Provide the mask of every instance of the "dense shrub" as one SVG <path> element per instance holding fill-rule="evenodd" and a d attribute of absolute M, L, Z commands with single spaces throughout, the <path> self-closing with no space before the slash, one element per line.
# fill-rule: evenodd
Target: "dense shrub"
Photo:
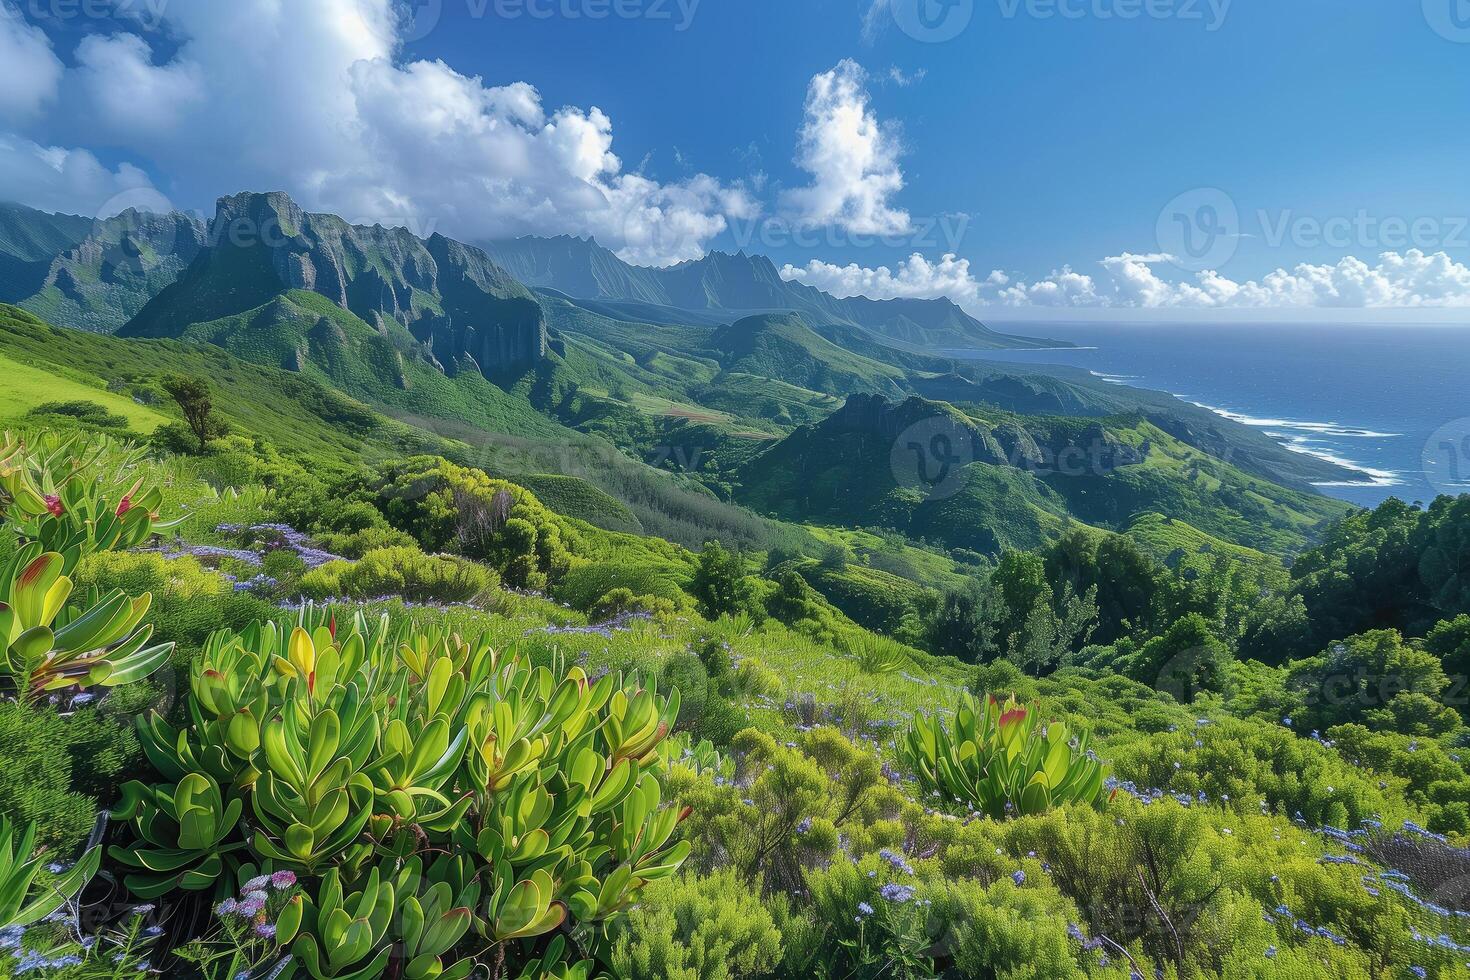
<path fill-rule="evenodd" d="M 480 597 L 497 587 L 496 576 L 492 571 L 476 563 L 452 556 L 431 556 L 409 547 L 372 550 L 357 562 L 330 562 L 307 573 L 301 578 L 301 590 L 307 596 L 318 600 L 345 596 L 360 600 L 399 595 L 410 602 L 466 602 Z"/>
<path fill-rule="evenodd" d="M 632 980 L 741 980 L 772 976 L 783 959 L 782 936 L 758 892 L 751 889 L 733 870 L 727 869 L 705 877 L 689 875 L 659 883 L 646 891 L 641 903 L 617 928 L 611 961 L 619 976 Z"/>
<path fill-rule="evenodd" d="M 738 553 L 727 550 L 717 541 L 710 541 L 701 551 L 689 590 L 699 604 L 701 613 L 712 619 L 737 613 L 764 614 L 760 606 L 755 580 L 749 575 L 745 559 Z"/>
<path fill-rule="evenodd" d="M 1195 613 L 1181 618 L 1169 626 L 1162 635 L 1150 639 L 1121 665 L 1123 674 L 1169 694 L 1182 703 L 1192 702 L 1199 693 L 1225 691 L 1230 675 L 1231 654 L 1229 649 L 1215 634 L 1209 623 L 1202 615 Z"/>
<path fill-rule="evenodd" d="M 29 708 L 14 702 L 0 702 L 0 740 L 5 764 L 0 765 L 0 812 L 17 821 L 37 823 L 37 844 L 61 856 L 72 856 L 91 830 L 98 813 L 115 792 L 119 777 L 134 768 L 140 758 L 128 708 L 138 701 L 138 694 L 152 701 L 158 692 L 133 690 L 131 698 L 117 691 L 117 702 L 102 710 L 86 706 L 64 717 L 47 708 Z"/>
<path fill-rule="evenodd" d="M 379 507 L 394 526 L 413 535 L 427 552 L 451 551 L 485 563 L 496 570 L 509 587 L 542 590 L 563 577 L 571 566 L 575 535 L 528 491 L 516 485 L 433 457 L 417 457 L 384 468 L 376 490 Z"/>
<path fill-rule="evenodd" d="M 103 553 L 86 558 L 77 569 L 78 586 L 108 589 L 119 588 L 130 594 L 149 592 L 154 596 L 149 615 L 158 635 L 170 637 L 184 647 L 199 647 L 212 632 L 224 628 L 237 628 L 268 612 L 270 606 L 254 595 L 235 589 L 228 580 L 188 554 L 173 558 L 151 553 Z"/>
<path fill-rule="evenodd" d="M 1368 723 L 1372 726 L 1422 735 L 1443 735 L 1459 725 L 1457 713 L 1438 703 L 1437 698 L 1450 685 L 1439 658 L 1405 642 L 1395 630 L 1377 630 L 1335 643 L 1318 656 L 1291 664 L 1286 677 L 1287 690 L 1296 700 L 1293 716 L 1302 730 L 1324 730 L 1338 724 Z"/>
<path fill-rule="evenodd" d="M 586 611 L 593 609 L 601 599 L 616 590 L 623 590 L 634 595 L 656 597 L 676 606 L 689 604 L 688 597 L 676 580 L 672 568 L 622 561 L 603 561 L 599 560 L 572 567 L 553 589 L 554 597 L 576 609 Z"/>
<path fill-rule="evenodd" d="M 1364 819 L 1402 819 L 1409 814 L 1400 799 L 1403 787 L 1380 779 L 1345 760 L 1327 746 L 1299 737 L 1286 727 L 1225 718 L 1133 740 L 1114 749 L 1112 759 L 1117 777 L 1130 783 L 1242 813 L 1273 812 L 1288 818 L 1299 818 L 1314 826 L 1357 827 Z"/>
<path fill-rule="evenodd" d="M 67 747 L 66 722 L 50 712 L 32 711 L 14 702 L 0 704 L 0 745 L 5 746 L 5 764 L 0 767 L 0 811 L 13 819 L 37 824 L 37 842 L 39 846 L 70 852 L 85 838 L 93 823 L 99 806 L 96 801 L 71 790 L 72 759 Z"/>

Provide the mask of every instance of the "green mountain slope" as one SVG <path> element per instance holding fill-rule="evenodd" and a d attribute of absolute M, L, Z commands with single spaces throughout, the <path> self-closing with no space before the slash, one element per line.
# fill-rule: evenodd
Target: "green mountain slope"
<path fill-rule="evenodd" d="M 197 217 L 177 212 L 161 216 L 130 210 L 104 220 L 51 214 L 11 204 L 0 204 L 0 301 L 18 305 L 58 325 L 98 332 L 113 332 L 135 315 L 152 297 L 175 280 L 204 246 L 205 226 Z"/>
<path fill-rule="evenodd" d="M 133 337 L 183 337 L 195 326 L 250 314 L 254 328 L 264 328 L 274 300 L 293 293 L 311 292 L 365 324 L 405 356 L 450 372 L 472 364 L 483 376 L 492 377 L 529 368 L 545 354 L 548 345 L 544 319 L 537 299 L 478 250 L 436 235 L 424 241 L 401 229 L 353 226 L 332 215 L 306 214 L 284 194 L 239 194 L 220 201 L 209 231 L 209 243 L 177 281 L 154 297 L 118 334 Z M 215 331 L 224 339 L 240 340 L 239 333 Z M 287 326 L 286 336 L 299 332 Z"/>
<path fill-rule="evenodd" d="M 442 384 L 442 417 L 370 406 L 333 388 L 309 372 L 291 372 L 245 360 L 213 344 L 189 341 L 117 338 L 52 327 L 19 308 L 0 305 L 0 362 L 21 365 L 18 383 L 0 396 L 0 424 L 23 421 L 29 410 L 46 401 L 87 400 L 126 417 L 139 434 L 177 416 L 157 387 L 161 377 L 181 372 L 205 377 L 214 390 L 216 407 L 235 432 L 264 439 L 283 452 L 326 466 L 352 465 L 431 452 L 508 477 L 523 478 L 560 502 L 568 513 L 609 530 L 649 533 L 694 547 L 713 535 L 734 546 L 762 549 L 776 546 L 815 547 L 801 529 L 776 525 L 720 500 L 693 480 L 659 471 L 620 452 L 610 444 L 563 427 L 532 408 L 524 398 L 506 392 L 470 372 L 451 379 L 433 372 L 423 376 Z M 480 424 L 456 412 L 472 408 L 481 414 Z"/>
<path fill-rule="evenodd" d="M 738 496 L 759 511 L 788 519 L 797 514 L 832 524 L 891 527 L 909 536 L 991 554 L 1007 549 L 1038 547 L 1056 538 L 1072 520 L 1122 531 L 1141 513 L 1164 511 L 1226 541 L 1281 553 L 1302 548 L 1322 522 L 1349 510 L 1345 503 L 1271 484 L 1193 449 L 1139 416 L 1124 416 L 1103 420 L 1022 417 L 999 412 L 968 415 L 951 406 L 913 397 L 897 405 L 872 396 L 853 396 L 842 409 L 817 425 L 802 427 L 740 468 Z"/>
<path fill-rule="evenodd" d="M 177 419 L 177 413 L 162 395 L 156 382 L 173 373 L 191 373 L 208 379 L 215 391 L 215 408 L 236 431 L 266 438 L 280 450 L 335 464 L 357 459 L 385 459 L 412 452 L 446 452 L 446 444 L 429 433 L 394 421 L 309 378 L 249 363 L 217 347 L 164 340 L 131 341 L 53 327 L 17 307 L 0 305 L 0 358 L 22 365 L 34 394 L 0 399 L 0 411 L 10 420 L 19 420 L 35 403 L 29 399 L 90 401 L 128 417 L 137 432 L 147 432 L 162 421 Z M 119 401 L 134 405 L 133 414 L 119 407 Z"/>
<path fill-rule="evenodd" d="M 718 331 L 710 340 L 723 355 L 725 370 L 778 380 L 810 390 L 833 394 L 872 392 L 897 395 L 907 389 L 905 372 L 841 348 L 813 331 L 800 315 L 786 314 L 748 317 Z"/>

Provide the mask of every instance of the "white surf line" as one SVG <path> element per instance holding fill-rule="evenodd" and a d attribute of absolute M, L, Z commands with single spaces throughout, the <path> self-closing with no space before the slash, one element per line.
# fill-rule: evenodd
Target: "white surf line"
<path fill-rule="evenodd" d="M 1089 370 L 1090 375 L 1106 383 L 1124 386 L 1130 386 L 1128 382 L 1135 381 L 1142 381 L 1144 377 L 1136 375 L 1111 374 L 1094 370 Z"/>
<path fill-rule="evenodd" d="M 1313 485 L 1320 487 L 1387 487 L 1404 485 L 1399 472 L 1378 469 L 1345 457 L 1328 449 L 1320 448 L 1324 441 L 1271 429 L 1295 430 L 1317 436 L 1375 439 L 1398 438 L 1402 433 L 1379 432 L 1369 429 L 1347 426 L 1334 422 L 1320 422 L 1258 418 L 1189 399 L 1181 395 L 1175 395 L 1194 405 L 1241 424 L 1262 429 L 1289 450 L 1334 464 L 1353 472 L 1362 474 L 1367 479 L 1347 481 L 1313 481 Z"/>
<path fill-rule="evenodd" d="M 1193 405 L 1206 409 L 1238 423 L 1254 427 L 1285 429 L 1338 437 L 1378 439 L 1402 437 L 1403 433 L 1385 432 L 1343 425 L 1336 422 L 1322 422 L 1269 418 L 1258 418 L 1192 400 Z"/>

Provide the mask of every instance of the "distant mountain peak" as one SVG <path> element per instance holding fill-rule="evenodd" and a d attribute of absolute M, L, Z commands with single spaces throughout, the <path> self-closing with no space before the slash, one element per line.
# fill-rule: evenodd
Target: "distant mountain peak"
<path fill-rule="evenodd" d="M 159 293 L 121 331 L 130 336 L 187 337 L 196 326 L 251 315 L 246 322 L 275 332 L 274 339 L 260 341 L 269 350 L 261 355 L 247 349 L 250 339 L 233 330 L 227 334 L 249 356 L 263 356 L 275 362 L 300 363 L 301 358 L 280 356 L 281 338 L 302 321 L 299 293 L 313 293 L 367 326 L 395 351 L 450 370 L 471 362 L 488 377 L 532 367 L 546 354 L 548 338 L 544 315 L 535 297 L 479 248 L 436 233 L 424 240 L 401 228 L 353 225 L 334 215 L 307 213 L 284 192 L 244 192 L 220 198 L 210 227 L 208 246 L 176 283 Z M 362 350 L 358 356 L 372 359 L 379 370 L 391 360 L 384 350 Z M 336 361 L 329 370 L 345 369 Z"/>
<path fill-rule="evenodd" d="M 1005 336 L 990 330 L 947 298 L 875 300 L 860 296 L 840 298 L 798 281 L 786 281 L 770 256 L 740 248 L 733 252 L 713 250 L 700 257 L 663 268 L 633 266 L 599 245 L 572 256 L 561 239 L 527 237 L 488 244 L 487 251 L 519 280 L 532 286 L 549 287 L 573 298 L 641 303 L 699 312 L 703 317 L 711 311 L 726 311 L 732 321 L 752 312 L 787 311 L 800 313 L 815 325 L 838 324 L 863 328 L 887 340 L 915 346 L 988 349 L 1014 347 L 1054 346 L 1055 342 Z"/>

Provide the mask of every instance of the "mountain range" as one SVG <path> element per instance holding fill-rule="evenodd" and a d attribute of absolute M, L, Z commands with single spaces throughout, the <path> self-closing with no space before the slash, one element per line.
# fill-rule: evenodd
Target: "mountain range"
<path fill-rule="evenodd" d="M 994 332 L 947 299 L 906 299 L 874 300 L 859 296 L 842 299 L 805 284 L 783 279 L 774 263 L 762 255 L 713 251 L 702 258 L 661 269 L 631 266 L 592 239 L 563 236 L 552 238 L 526 237 L 487 243 L 487 252 L 520 281 L 530 286 L 549 287 L 581 299 L 628 303 L 737 318 L 757 312 L 797 312 L 818 324 L 842 324 L 864 328 L 890 341 L 916 346 L 992 349 L 1069 346 L 1061 342 L 1011 336 Z"/>
<path fill-rule="evenodd" d="M 65 345 L 19 316 L 0 356 L 45 376 L 72 370 L 48 353 L 95 366 L 97 384 L 147 393 L 147 365 L 168 362 L 154 343 L 214 348 L 275 375 L 245 388 L 335 393 L 417 433 L 476 449 L 552 488 L 541 473 L 573 474 L 591 479 L 640 522 L 676 526 L 670 535 L 697 543 L 707 534 L 691 516 L 713 505 L 695 499 L 737 503 L 782 522 L 884 527 L 946 547 L 990 554 L 1053 540 L 1073 521 L 1121 531 L 1142 512 L 1174 513 L 1221 540 L 1286 553 L 1307 542 L 1314 527 L 1345 508 L 1310 489 L 1311 482 L 1349 477 L 1332 463 L 1290 451 L 1264 434 L 1163 393 L 1107 384 L 1077 369 L 952 359 L 944 349 L 1053 345 L 996 333 L 949 301 L 842 298 L 787 280 L 765 256 L 720 253 L 664 269 L 634 267 L 591 240 L 566 237 L 471 244 L 307 212 L 283 193 L 243 193 L 221 198 L 211 219 L 130 212 L 102 221 L 0 206 L 0 298 L 71 331 Z M 944 493 L 900 480 L 896 467 L 915 426 L 927 433 L 937 419 L 945 446 L 966 448 Z M 567 456 L 572 445 L 612 447 L 621 460 L 587 463 Z M 638 473 L 653 468 L 677 484 L 656 490 Z M 1053 464 L 1080 452 L 1091 462 L 1076 473 Z M 88 347 L 84 332 L 112 335 L 105 351 Z M 717 520 L 743 527 L 732 509 Z M 262 405 L 246 418 L 275 417 Z M 272 422 L 274 438 L 295 438 Z"/>

